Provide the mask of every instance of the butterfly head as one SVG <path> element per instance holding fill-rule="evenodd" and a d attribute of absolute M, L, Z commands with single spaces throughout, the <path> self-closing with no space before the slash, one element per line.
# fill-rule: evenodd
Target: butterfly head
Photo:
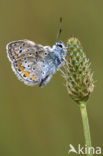
<path fill-rule="evenodd" d="M 56 43 L 53 47 L 54 51 L 59 55 L 61 56 L 62 57 L 60 58 L 65 57 L 66 53 L 66 48 L 63 42 L 61 41 L 57 42 Z"/>
<path fill-rule="evenodd" d="M 56 47 L 61 50 L 62 48 L 62 50 L 65 49 L 65 46 L 63 42 L 61 41 L 57 42 L 56 43 Z"/>

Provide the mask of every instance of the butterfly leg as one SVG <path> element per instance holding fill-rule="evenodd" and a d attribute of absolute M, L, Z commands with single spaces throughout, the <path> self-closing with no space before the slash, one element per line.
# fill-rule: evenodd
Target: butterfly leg
<path fill-rule="evenodd" d="M 46 85 L 50 80 L 52 76 L 53 75 L 48 75 L 43 79 L 42 79 L 39 85 L 39 87 L 42 87 Z"/>

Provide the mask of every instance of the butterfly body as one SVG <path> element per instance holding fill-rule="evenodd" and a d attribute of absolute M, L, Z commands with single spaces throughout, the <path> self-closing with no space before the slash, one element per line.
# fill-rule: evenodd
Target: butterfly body
<path fill-rule="evenodd" d="M 57 42 L 52 48 L 48 46 L 43 46 L 39 44 L 35 44 L 34 42 L 27 40 L 17 40 L 19 41 L 14 41 L 10 43 L 8 43 L 6 48 L 7 50 L 7 55 L 11 63 L 12 68 L 18 78 L 26 84 L 31 86 L 37 84 L 39 84 L 41 87 L 47 84 L 50 80 L 52 76 L 56 71 L 60 69 L 60 67 L 64 65 L 64 61 L 66 54 L 66 48 L 63 42 Z"/>

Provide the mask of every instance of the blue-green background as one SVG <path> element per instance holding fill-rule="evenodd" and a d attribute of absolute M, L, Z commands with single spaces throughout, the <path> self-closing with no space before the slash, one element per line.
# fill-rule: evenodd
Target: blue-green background
<path fill-rule="evenodd" d="M 0 0 L 0 156 L 35 156 L 68 156 L 69 144 L 73 144 L 77 148 L 78 144 L 85 145 L 84 138 L 81 117 L 79 108 L 76 103 L 72 101 L 67 92 L 64 81 L 59 72 L 56 73 L 48 85 L 42 89 L 37 86 L 29 87 L 20 82 L 12 71 L 6 55 L 6 51 L 5 47 L 7 43 L 14 40 L 27 39 L 32 40 L 43 45 L 51 45 L 55 44 L 59 19 L 61 15 L 63 18 L 63 23 L 62 27 L 63 31 L 60 39 L 66 43 L 70 35 L 74 35 L 80 39 L 88 57 L 92 64 L 92 69 L 94 72 L 96 82 L 95 85 L 95 89 L 87 105 L 92 141 L 93 146 L 103 146 L 103 0 L 29 0 Z"/>

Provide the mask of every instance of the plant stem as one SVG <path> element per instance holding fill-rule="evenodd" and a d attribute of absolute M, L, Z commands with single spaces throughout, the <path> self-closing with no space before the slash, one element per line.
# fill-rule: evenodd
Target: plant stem
<path fill-rule="evenodd" d="M 89 156 L 92 156 L 91 149 L 90 151 L 91 145 L 91 141 L 90 132 L 89 125 L 87 112 L 86 108 L 86 104 L 85 103 L 81 103 L 80 106 L 81 113 L 83 125 L 84 133 L 85 138 L 85 142 L 87 146 L 88 151 L 87 149 L 88 153 L 87 155 Z"/>

